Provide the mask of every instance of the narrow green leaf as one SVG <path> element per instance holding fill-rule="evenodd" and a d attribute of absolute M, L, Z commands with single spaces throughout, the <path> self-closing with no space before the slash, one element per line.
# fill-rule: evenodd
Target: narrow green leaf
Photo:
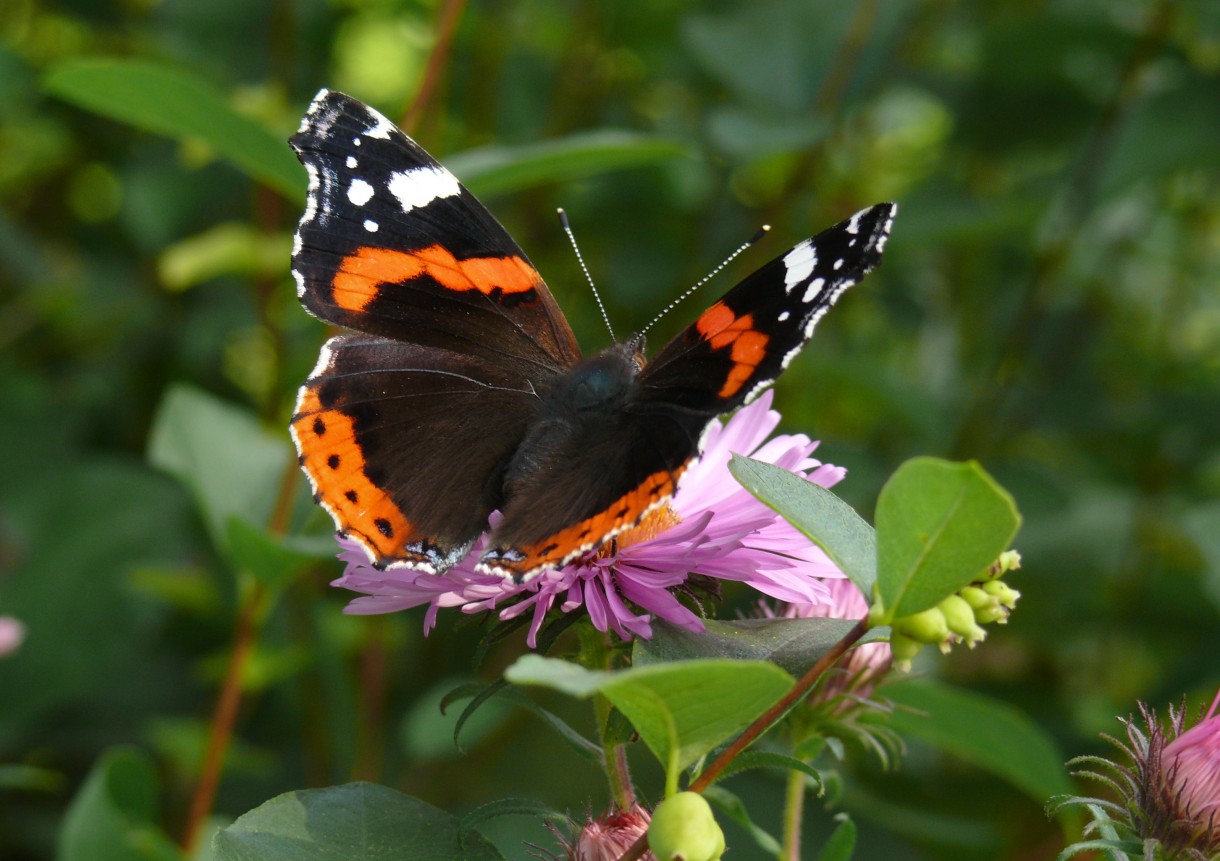
<path fill-rule="evenodd" d="M 607 697 L 628 719 L 663 766 L 669 767 L 671 754 L 676 757 L 678 767 L 685 768 L 750 723 L 781 698 L 794 682 L 791 676 L 771 663 L 754 661 L 696 660 L 652 665 L 615 672 L 590 671 L 569 663 L 527 654 L 506 670 L 504 677 L 515 684 L 535 684 L 554 688 L 582 699 L 598 692 Z"/>
<path fill-rule="evenodd" d="M 857 829 L 852 820 L 844 812 L 836 815 L 837 825 L 817 856 L 817 861 L 850 861 L 855 849 L 857 837 Z"/>
<path fill-rule="evenodd" d="M 178 67 L 148 60 L 105 57 L 77 58 L 58 63 L 44 76 L 43 85 L 48 92 L 85 109 L 172 139 L 203 141 L 242 172 L 295 201 L 303 201 L 307 176 L 282 137 L 233 109 L 223 91 L 205 79 Z"/>
<path fill-rule="evenodd" d="M 1008 704 L 976 693 L 929 681 L 917 681 L 886 687 L 886 696 L 899 706 L 891 716 L 891 728 L 905 735 L 918 737 L 931 744 L 1006 780 L 1040 804 L 1053 795 L 1071 793 L 1072 787 L 1060 753 L 1048 735 L 1022 712 Z"/>
<path fill-rule="evenodd" d="M 528 816 L 536 820 L 553 820 L 557 822 L 565 822 L 568 817 L 553 807 L 538 800 L 519 798 L 502 798 L 479 806 L 462 817 L 459 827 L 459 839 L 463 841 L 483 823 L 506 816 Z"/>
<path fill-rule="evenodd" d="M 554 729 L 567 744 L 581 757 L 599 768 L 605 767 L 601 747 L 585 737 L 556 715 L 540 706 L 501 679 L 487 685 L 473 683 L 461 686 L 448 694 L 442 702 L 442 707 L 461 699 L 471 698 L 471 702 L 467 704 L 454 727 L 453 736 L 455 746 L 461 751 L 459 740 L 462 729 L 466 723 L 487 700 L 498 696 L 535 714 Z"/>
<path fill-rule="evenodd" d="M 903 463 L 882 489 L 876 508 L 878 598 L 886 612 L 885 621 L 926 610 L 978 577 L 1009 547 L 1021 521 L 1011 496 L 975 462 L 955 463 L 922 456 Z"/>
<path fill-rule="evenodd" d="M 191 490 L 217 547 L 226 548 L 230 518 L 242 519 L 253 524 L 267 523 L 285 470 L 291 464 L 291 457 L 286 434 L 275 436 L 266 431 L 250 412 L 191 387 L 175 386 L 164 397 L 155 417 L 147 456 L 154 465 L 172 474 Z"/>
<path fill-rule="evenodd" d="M 453 154 L 446 159 L 447 166 L 474 193 L 487 197 L 520 191 L 548 183 L 568 182 L 614 171 L 651 165 L 686 155 L 688 150 L 680 143 L 655 136 L 610 129 L 602 129 L 572 134 L 566 137 L 517 147 L 490 147 Z"/>
<path fill-rule="evenodd" d="M 443 861 L 499 861 L 501 854 L 479 834 L 463 832 L 461 821 L 439 809 L 389 788 L 367 783 L 354 783 L 325 789 L 293 791 L 279 796 L 240 817 L 234 824 L 217 832 L 212 848 L 216 861 Z"/>
<path fill-rule="evenodd" d="M 738 755 L 718 777 L 718 781 L 743 771 L 764 768 L 777 768 L 798 771 L 813 779 L 819 793 L 823 783 L 823 776 L 819 771 L 807 762 L 779 752 L 751 748 Z"/>
<path fill-rule="evenodd" d="M 643 666 L 699 658 L 724 658 L 738 660 L 767 660 L 795 676 L 801 675 L 846 635 L 856 624 L 851 620 L 820 618 L 806 619 L 758 619 L 731 621 L 705 620 L 706 632 L 698 633 L 663 622 L 653 624 L 653 637 L 649 640 L 637 639 L 633 647 L 633 666 Z"/>
<path fill-rule="evenodd" d="M 734 793 L 721 786 L 709 786 L 703 793 L 706 799 L 747 831 L 758 846 L 772 856 L 778 856 L 782 850 L 781 844 L 767 831 L 754 823 L 744 802 Z"/>
<path fill-rule="evenodd" d="M 102 754 L 74 799 L 63 821 L 56 856 L 57 861 L 179 861 L 182 853 L 157 826 L 159 785 L 155 766 L 149 756 L 138 749 L 125 747 L 111 749 Z"/>
<path fill-rule="evenodd" d="M 870 600 L 877 569 L 877 554 L 874 530 L 849 506 L 830 491 L 777 466 L 734 455 L 729 467 L 734 477 L 764 504 L 771 508 L 822 549 L 830 558 Z"/>

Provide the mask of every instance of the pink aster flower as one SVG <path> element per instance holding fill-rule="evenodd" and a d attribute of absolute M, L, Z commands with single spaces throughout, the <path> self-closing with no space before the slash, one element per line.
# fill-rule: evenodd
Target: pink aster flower
<path fill-rule="evenodd" d="M 711 423 L 700 458 L 687 469 L 670 504 L 631 532 L 619 536 L 612 553 L 606 546 L 521 584 L 474 571 L 485 545 L 481 538 L 462 562 L 440 576 L 406 569 L 377 570 L 357 544 L 339 539 L 346 571 L 332 584 L 364 594 L 347 605 L 346 613 L 377 614 L 428 604 L 424 630 L 431 630 L 441 607 L 457 607 L 467 614 L 498 609 L 502 621 L 532 613 L 527 641 L 532 648 L 547 613 L 555 608 L 568 613 L 583 606 L 595 627 L 627 639 L 633 636 L 650 637 L 655 617 L 697 632 L 705 628 L 697 615 L 678 601 L 672 591 L 685 585 L 693 575 L 743 582 L 774 599 L 812 606 L 830 601 L 828 582 L 844 577 L 822 551 L 738 484 L 726 468 L 734 452 L 783 467 L 827 488 L 841 480 L 847 471 L 809 457 L 818 444 L 803 435 L 780 435 L 767 440 L 781 418 L 771 407 L 770 391 L 723 422 Z"/>
<path fill-rule="evenodd" d="M 1174 739 L 1165 746 L 1161 759 L 1168 767 L 1167 782 L 1180 818 L 1192 824 L 1199 844 L 1209 846 L 1214 850 L 1220 850 L 1220 715 L 1216 712 L 1220 704 L 1220 692 L 1218 692 L 1207 713 L 1197 724 Z"/>
<path fill-rule="evenodd" d="M 650 813 L 636 803 L 628 810 L 611 810 L 598 817 L 589 816 L 588 820 L 570 841 L 556 833 L 564 847 L 564 857 L 570 861 L 615 861 L 622 855 L 642 836 L 647 832 L 650 822 Z M 651 851 L 646 851 L 640 861 L 657 861 Z"/>
<path fill-rule="evenodd" d="M 1068 763 L 1078 768 L 1073 775 L 1096 780 L 1120 795 L 1120 803 L 1080 796 L 1065 796 L 1052 800 L 1047 812 L 1053 815 L 1067 806 L 1083 806 L 1095 819 L 1085 833 L 1100 827 L 1116 829 L 1128 854 L 1186 861 L 1215 861 L 1220 858 L 1220 692 L 1207 712 L 1188 730 L 1184 705 L 1168 708 L 1168 720 L 1163 723 L 1153 709 L 1139 702 L 1140 721 L 1131 716 L 1123 720 L 1125 739 L 1102 735 L 1123 754 L 1117 761 L 1095 756 L 1080 757 Z"/>

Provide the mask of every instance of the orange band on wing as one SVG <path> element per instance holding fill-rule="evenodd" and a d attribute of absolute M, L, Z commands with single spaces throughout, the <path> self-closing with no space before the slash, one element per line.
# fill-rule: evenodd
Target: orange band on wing
<path fill-rule="evenodd" d="M 734 363 L 718 395 L 722 398 L 730 398 L 738 392 L 765 358 L 770 336 L 755 328 L 752 314 L 747 314 L 737 317 L 732 310 L 721 302 L 717 302 L 700 316 L 696 323 L 696 330 L 705 338 L 712 349 L 719 350 L 730 347 L 730 357 Z"/>
<path fill-rule="evenodd" d="M 339 528 L 359 539 L 381 559 L 401 559 L 404 554 L 404 545 L 414 537 L 415 529 L 386 493 L 368 478 L 364 456 L 356 440 L 353 420 L 341 411 L 323 409 L 315 390 L 307 388 L 302 391 L 292 425 L 303 467 L 311 478 L 320 501 L 334 517 Z"/>
<path fill-rule="evenodd" d="M 515 256 L 474 258 L 459 260 L 441 245 L 433 245 L 409 252 L 369 246 L 362 247 L 342 261 L 332 283 L 334 300 L 340 307 L 353 312 L 360 312 L 377 296 L 383 285 L 401 283 L 427 274 L 447 289 L 462 292 L 476 290 L 488 296 L 498 291 L 505 294 L 524 293 L 537 289 L 542 283 L 537 271 L 522 258 Z"/>
<path fill-rule="evenodd" d="M 594 549 L 609 539 L 638 524 L 649 510 L 672 497 L 679 477 L 686 468 L 684 464 L 672 471 L 664 470 L 653 473 L 638 486 L 621 497 L 603 511 L 534 544 L 515 548 L 497 548 L 484 555 L 483 563 L 488 569 L 520 579 L 539 569 L 557 567 L 583 552 Z"/>

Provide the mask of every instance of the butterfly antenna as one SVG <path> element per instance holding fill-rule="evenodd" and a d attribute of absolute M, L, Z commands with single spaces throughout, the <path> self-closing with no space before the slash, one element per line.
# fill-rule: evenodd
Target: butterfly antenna
<path fill-rule="evenodd" d="M 557 210 L 561 225 L 568 238 L 597 303 L 612 340 L 617 341 L 605 307 L 580 251 L 566 214 L 564 208 L 558 208 Z"/>
<path fill-rule="evenodd" d="M 739 255 L 762 239 L 770 230 L 772 226 L 764 224 L 759 229 L 750 239 L 741 245 L 705 276 L 672 301 L 647 324 L 639 334 L 643 335 L 656 323 L 676 306 L 719 273 Z"/>

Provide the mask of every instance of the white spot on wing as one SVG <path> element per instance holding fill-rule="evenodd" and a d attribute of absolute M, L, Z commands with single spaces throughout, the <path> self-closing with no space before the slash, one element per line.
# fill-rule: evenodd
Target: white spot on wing
<path fill-rule="evenodd" d="M 421 167 L 393 174 L 388 185 L 389 190 L 399 202 L 405 213 L 426 206 L 436 199 L 456 196 L 460 194 L 461 188 L 456 178 L 447 170 L 439 165 Z"/>
<path fill-rule="evenodd" d="M 859 224 L 860 218 L 869 210 L 861 210 L 853 215 L 849 220 L 846 227 L 847 233 L 856 234 L 859 232 Z"/>
<path fill-rule="evenodd" d="M 351 169 L 355 169 L 358 165 L 357 159 L 353 156 L 348 155 L 345 163 L 347 168 Z"/>
<path fill-rule="evenodd" d="M 371 233 L 375 233 L 379 228 L 379 224 L 372 220 L 365 220 L 363 224 L 365 230 Z"/>
<path fill-rule="evenodd" d="M 361 179 L 354 179 L 351 183 L 348 189 L 347 194 L 348 199 L 356 206 L 363 206 L 374 196 L 374 189 L 372 185 Z"/>
<path fill-rule="evenodd" d="M 844 261 L 841 257 L 840 259 L 836 260 L 833 265 L 833 269 L 836 271 L 842 268 Z"/>
<path fill-rule="evenodd" d="M 819 294 L 825 285 L 825 279 L 820 277 L 813 280 L 809 285 L 806 291 L 802 297 L 802 302 L 809 303 L 813 301 Z"/>
<path fill-rule="evenodd" d="M 779 314 L 777 318 L 779 322 L 783 322 L 790 318 L 790 311 L 785 310 Z"/>
<path fill-rule="evenodd" d="M 373 126 L 365 131 L 363 135 L 368 137 L 389 140 L 391 132 L 395 130 L 395 126 L 383 115 L 377 111 L 366 106 L 370 117 L 376 122 Z"/>
<path fill-rule="evenodd" d="M 785 290 L 789 293 L 800 283 L 811 275 L 817 262 L 817 255 L 811 240 L 805 240 L 794 247 L 782 258 L 786 268 L 785 275 Z"/>

